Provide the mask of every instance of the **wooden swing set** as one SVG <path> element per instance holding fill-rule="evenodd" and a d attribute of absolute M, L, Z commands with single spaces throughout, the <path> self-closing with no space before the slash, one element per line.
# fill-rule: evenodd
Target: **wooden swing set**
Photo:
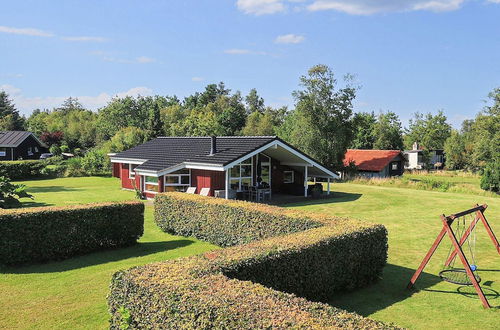
<path fill-rule="evenodd" d="M 452 283 L 462 285 L 473 285 L 484 307 L 489 308 L 491 307 L 483 292 L 482 288 L 479 284 L 481 280 L 477 272 L 478 268 L 475 259 L 476 225 L 480 220 L 485 228 L 498 253 L 500 254 L 500 245 L 487 220 L 484 215 L 487 205 L 476 205 L 472 208 L 449 216 L 441 215 L 440 217 L 443 223 L 443 227 L 430 249 L 427 253 L 420 265 L 412 277 L 407 287 L 409 289 L 413 288 L 417 280 L 446 234 L 448 234 L 452 244 L 451 248 L 442 271 L 438 274 L 443 280 Z M 464 252 L 463 247 L 466 244 L 469 249 L 471 259 L 474 264 L 470 264 Z M 457 254 L 462 264 L 463 268 L 455 268 L 453 265 Z M 461 240 L 458 240 L 456 234 L 451 227 L 455 221 L 457 229 L 456 231 Z M 467 228 L 466 221 L 468 215 L 470 218 L 470 224 Z"/>

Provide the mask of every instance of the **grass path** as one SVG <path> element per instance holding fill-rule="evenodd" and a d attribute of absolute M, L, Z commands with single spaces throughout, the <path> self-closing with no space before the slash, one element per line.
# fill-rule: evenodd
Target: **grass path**
<path fill-rule="evenodd" d="M 159 230 L 153 221 L 152 208 L 149 204 L 146 208 L 145 225 L 145 233 L 137 245 L 127 248 L 100 252 L 73 258 L 64 261 L 24 267 L 1 269 L 0 276 L 0 329 L 24 328 L 41 329 L 105 329 L 109 327 L 106 299 L 112 274 L 118 270 L 153 262 L 196 254 L 215 248 L 213 245 L 193 239 L 168 235 Z M 35 195 L 35 200 L 26 205 L 63 205 L 88 202 L 129 200 L 134 198 L 134 192 L 121 191 L 118 180 L 111 178 L 66 178 L 64 179 L 32 181 L 26 182 L 31 193 Z"/>
<path fill-rule="evenodd" d="M 462 194 L 350 184 L 335 184 L 333 188 L 338 197 L 327 203 L 307 203 L 288 205 L 293 207 L 341 216 L 352 217 L 384 224 L 389 232 L 389 260 L 384 272 L 384 278 L 377 284 L 361 290 L 340 295 L 331 301 L 332 305 L 362 314 L 382 321 L 393 322 L 401 326 L 418 329 L 464 329 L 469 328 L 498 329 L 500 325 L 500 298 L 497 293 L 500 292 L 500 257 L 494 249 L 484 229 L 479 227 L 477 245 L 477 263 L 480 268 L 495 270 L 480 272 L 483 282 L 483 286 L 494 308 L 490 310 L 484 310 L 476 295 L 463 295 L 474 291 L 469 288 L 458 286 L 440 281 L 438 275 L 449 249 L 449 240 L 444 240 L 416 286 L 422 290 L 411 295 L 405 288 L 409 279 L 441 229 L 439 215 L 453 213 L 469 208 L 476 203 L 489 205 L 485 214 L 496 233 L 500 238 L 500 198 L 495 198 Z"/>

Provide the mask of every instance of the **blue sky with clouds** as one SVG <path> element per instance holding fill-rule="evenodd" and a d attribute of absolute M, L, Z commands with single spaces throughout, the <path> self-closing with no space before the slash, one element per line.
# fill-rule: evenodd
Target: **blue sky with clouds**
<path fill-rule="evenodd" d="M 102 106 L 114 95 L 133 95 L 174 94 L 183 97 L 201 89 L 208 83 L 223 81 L 231 88 L 246 93 L 254 86 L 270 105 L 293 105 L 291 92 L 298 87 L 299 76 L 314 64 L 322 63 L 332 67 L 340 79 L 346 73 L 354 74 L 361 88 L 356 103 L 356 111 L 394 110 L 405 122 L 414 111 L 431 112 L 443 109 L 456 126 L 464 119 L 472 117 L 483 107 L 489 91 L 500 85 L 500 0 L 229 0 L 111 1 L 3 1 L 0 13 L 0 88 L 8 91 L 19 109 L 26 114 L 33 109 L 56 106 L 69 96 L 77 97 L 92 110 Z"/>

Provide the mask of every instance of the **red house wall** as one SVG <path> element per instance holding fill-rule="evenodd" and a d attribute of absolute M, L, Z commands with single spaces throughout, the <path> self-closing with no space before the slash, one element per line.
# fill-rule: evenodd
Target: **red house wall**
<path fill-rule="evenodd" d="M 122 188 L 129 189 L 134 189 L 134 187 L 133 183 L 134 179 L 129 179 L 129 164 L 123 164 L 122 162 L 121 167 L 120 175 L 122 186 Z M 136 175 L 135 180 L 136 186 L 137 188 L 141 188 L 140 176 Z"/>
<path fill-rule="evenodd" d="M 225 172 L 221 171 L 217 171 L 203 170 L 191 169 L 191 186 L 197 187 L 196 194 L 199 194 L 202 188 L 210 188 L 209 196 L 214 196 L 214 190 L 225 190 Z"/>
<path fill-rule="evenodd" d="M 112 176 L 116 178 L 120 178 L 121 166 L 121 164 L 119 163 L 113 163 L 112 166 Z"/>

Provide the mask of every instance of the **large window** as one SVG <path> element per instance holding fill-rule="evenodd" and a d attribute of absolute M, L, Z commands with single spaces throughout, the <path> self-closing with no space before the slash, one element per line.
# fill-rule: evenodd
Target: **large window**
<path fill-rule="evenodd" d="M 171 173 L 164 176 L 164 187 L 165 187 L 164 191 L 168 192 L 173 191 L 180 191 L 184 192 L 189 187 L 191 183 L 191 179 L 190 170 L 186 169 Z"/>
<path fill-rule="evenodd" d="M 129 177 L 130 179 L 134 179 L 135 177 L 135 168 L 139 165 L 135 164 L 129 164 Z"/>
<path fill-rule="evenodd" d="M 284 171 L 283 174 L 283 182 L 286 183 L 294 183 L 294 171 Z"/>
<path fill-rule="evenodd" d="M 262 181 L 260 182 L 270 185 L 271 183 L 271 158 L 263 154 L 259 154 L 260 169 L 261 171 L 260 176 Z"/>
<path fill-rule="evenodd" d="M 0 147 L 0 155 L 1 157 L 5 157 L 6 155 L 7 148 L 3 147 Z"/>
<path fill-rule="evenodd" d="M 248 159 L 235 166 L 230 170 L 230 188 L 234 190 L 242 190 L 243 188 L 251 186 L 253 184 L 252 175 L 253 167 L 252 163 L 252 159 Z"/>
<path fill-rule="evenodd" d="M 144 179 L 144 191 L 155 193 L 159 192 L 159 190 L 158 177 L 145 176 Z"/>

